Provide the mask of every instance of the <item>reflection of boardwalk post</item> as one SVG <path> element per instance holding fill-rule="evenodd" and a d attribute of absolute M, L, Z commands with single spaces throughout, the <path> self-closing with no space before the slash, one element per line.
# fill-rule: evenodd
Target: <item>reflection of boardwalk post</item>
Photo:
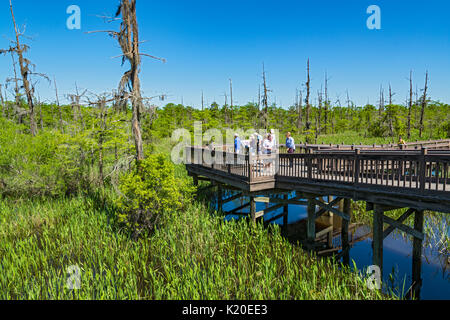
<path fill-rule="evenodd" d="M 218 212 L 222 212 L 223 210 L 223 195 L 222 186 L 219 182 L 217 185 L 218 193 L 217 195 L 218 199 Z"/>
<path fill-rule="evenodd" d="M 283 230 L 286 234 L 288 230 L 288 205 L 286 202 L 286 204 L 283 208 Z M 283 195 L 283 200 L 287 201 L 289 197 L 288 194 L 284 194 L 286 195 Z"/>
<path fill-rule="evenodd" d="M 316 216 L 316 205 L 314 201 L 312 201 L 316 198 L 308 198 L 308 204 L 307 211 L 308 215 L 307 228 L 307 239 L 308 243 L 314 243 L 316 236 L 315 224 Z"/>
<path fill-rule="evenodd" d="M 343 262 L 345 265 L 349 265 L 350 261 L 349 246 L 349 239 L 348 235 L 349 231 L 349 225 L 350 221 L 345 220 L 347 219 L 342 219 L 342 223 L 341 234 L 343 253 L 344 252 L 343 258 Z M 350 218 L 351 219 L 352 212 L 351 207 L 351 200 L 349 199 L 344 199 L 343 212 L 347 214 Z"/>
<path fill-rule="evenodd" d="M 332 227 L 333 227 L 331 231 L 327 234 L 327 244 L 329 248 L 331 248 L 333 247 L 333 243 L 334 225 L 334 215 L 332 212 L 328 211 L 326 214 L 330 217 L 329 221 L 330 221 Z M 328 196 L 328 203 L 331 203 L 332 201 L 332 196 Z"/>
<path fill-rule="evenodd" d="M 421 275 L 422 261 L 422 249 L 423 247 L 422 240 L 414 236 L 413 242 L 413 246 L 412 269 L 412 277 L 413 285 L 412 292 L 417 300 L 420 298 L 420 291 L 422 283 Z M 424 211 L 416 211 L 415 215 L 414 224 L 414 229 L 419 232 L 423 233 Z"/>
<path fill-rule="evenodd" d="M 250 214 L 252 222 L 256 223 L 256 206 L 255 199 L 252 195 L 250 198 Z"/>
<path fill-rule="evenodd" d="M 383 207 L 379 205 L 374 205 L 373 222 L 373 265 L 379 266 L 381 275 L 383 274 L 382 270 L 383 262 L 383 221 L 384 211 Z"/>
<path fill-rule="evenodd" d="M 199 185 L 198 175 L 194 175 L 193 178 L 193 180 L 194 186 L 198 187 Z"/>

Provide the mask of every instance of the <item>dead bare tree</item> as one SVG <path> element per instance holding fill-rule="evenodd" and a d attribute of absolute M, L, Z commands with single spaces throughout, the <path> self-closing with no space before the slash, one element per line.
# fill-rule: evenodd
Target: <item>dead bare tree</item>
<path fill-rule="evenodd" d="M 384 95 L 384 90 L 382 86 L 380 86 L 380 91 L 379 108 L 379 116 L 381 117 L 384 111 L 384 106 L 385 102 Z"/>
<path fill-rule="evenodd" d="M 321 124 L 322 110 L 323 96 L 322 87 L 319 92 L 318 90 L 318 114 L 316 124 L 316 137 L 318 137 L 321 133 Z"/>
<path fill-rule="evenodd" d="M 7 84 L 5 84 L 4 86 L 3 84 L 4 90 L 4 94 L 2 90 L 2 98 L 3 99 L 4 99 L 3 109 L 4 115 L 8 120 L 9 118 L 9 106 L 7 94 L 6 87 L 7 89 Z M 0 87 L 0 91 L 3 89 Z"/>
<path fill-rule="evenodd" d="M 24 35 L 24 31 L 20 31 L 17 26 L 15 18 L 12 4 L 12 0 L 10 0 L 10 10 L 15 32 L 15 41 L 9 49 L 5 50 L 0 50 L 0 53 L 4 53 L 9 52 L 17 54 L 18 57 L 21 76 L 22 86 L 24 89 L 30 111 L 30 130 L 32 135 L 35 136 L 37 133 L 37 128 L 35 116 L 35 111 L 33 99 L 32 88 L 30 83 L 29 76 L 33 74 L 30 68 L 35 66 L 28 60 L 24 57 L 24 53 L 25 53 L 29 50 L 29 46 L 25 45 L 21 45 L 20 38 Z M 44 76 L 46 75 L 39 74 L 38 75 Z"/>
<path fill-rule="evenodd" d="M 114 18 L 109 18 L 109 22 L 121 20 L 120 31 L 92 31 L 87 33 L 105 32 L 117 40 L 123 53 L 118 57 L 122 57 L 122 66 L 127 60 L 130 65 L 130 70 L 125 72 L 119 84 L 118 93 L 119 100 L 126 104 L 127 99 L 131 99 L 132 109 L 132 131 L 136 152 L 136 161 L 138 165 L 140 161 L 144 159 L 143 143 L 141 130 L 140 119 L 144 106 L 141 92 L 141 88 L 139 76 L 141 63 L 141 57 L 145 56 L 165 62 L 165 60 L 148 54 L 141 53 L 139 47 L 141 42 L 139 40 L 139 32 L 136 13 L 136 0 L 120 0 L 120 2 Z"/>
<path fill-rule="evenodd" d="M 410 76 L 409 80 L 410 84 L 409 97 L 408 114 L 407 123 L 407 138 L 410 139 L 411 137 L 411 117 L 413 101 L 413 90 L 412 73 L 412 69 L 410 72 Z"/>
<path fill-rule="evenodd" d="M 264 62 L 263 65 L 263 91 L 264 89 L 263 96 L 263 101 L 262 101 L 264 109 L 263 110 L 263 117 L 264 127 L 267 132 L 268 128 L 268 94 L 270 91 L 267 86 L 266 76 Z"/>
<path fill-rule="evenodd" d="M 395 96 L 395 93 L 392 92 L 391 84 L 389 84 L 389 105 L 392 106 L 393 104 L 393 96 Z"/>
<path fill-rule="evenodd" d="M 258 88 L 258 101 L 257 105 L 258 111 L 260 111 L 261 99 L 261 85 L 259 85 Z"/>
<path fill-rule="evenodd" d="M 201 96 L 201 110 L 204 111 L 204 94 L 202 89 Z"/>
<path fill-rule="evenodd" d="M 428 72 L 427 70 L 426 74 L 424 91 L 422 99 L 421 108 L 420 122 L 419 125 L 420 125 L 419 132 L 419 137 L 422 138 L 422 136 L 424 128 L 424 117 L 425 111 L 427 104 L 427 99 L 428 81 Z"/>
<path fill-rule="evenodd" d="M 224 92 L 224 103 L 223 110 L 224 116 L 224 120 L 226 124 L 231 123 L 229 122 L 228 109 L 228 97 L 227 92 Z"/>
<path fill-rule="evenodd" d="M 5 112 L 6 109 L 5 100 L 3 96 L 3 86 L 4 85 L 0 84 L 0 100 L 1 104 L 0 115 L 1 116 L 3 117 L 6 113 L 5 114 L 6 110 Z"/>
<path fill-rule="evenodd" d="M 307 66 L 307 78 L 306 87 L 307 91 L 306 100 L 306 130 L 309 131 L 311 127 L 310 114 L 311 114 L 310 95 L 310 61 L 308 57 Z"/>
<path fill-rule="evenodd" d="M 38 106 L 39 114 L 39 118 L 40 128 L 42 132 L 44 129 L 44 122 L 42 110 L 43 105 L 39 96 L 38 95 L 36 105 Z"/>
<path fill-rule="evenodd" d="M 56 102 L 58 110 L 59 116 L 59 128 L 62 133 L 64 133 L 63 121 L 62 112 L 62 108 L 59 101 L 58 90 L 57 86 L 56 77 L 54 77 L 54 85 L 56 98 Z"/>
<path fill-rule="evenodd" d="M 87 91 L 88 90 L 84 90 L 84 92 L 80 94 L 78 90 L 78 87 L 76 83 L 75 86 L 76 90 L 75 94 L 70 94 L 66 96 L 70 99 L 73 113 L 73 118 L 75 123 L 77 123 L 79 118 L 80 120 L 81 126 L 84 131 L 85 126 L 84 124 L 83 115 L 81 109 L 81 105 L 80 101 L 82 97 L 84 97 Z"/>
<path fill-rule="evenodd" d="M 324 133 L 327 134 L 328 132 L 328 116 L 329 108 L 328 89 L 328 80 L 327 71 L 325 74 L 325 79 L 324 98 Z"/>
<path fill-rule="evenodd" d="M 232 80 L 231 78 L 229 79 L 230 83 L 230 119 L 232 124 L 233 120 L 233 115 L 234 117 L 233 112 L 234 114 L 233 109 L 233 87 Z"/>
<path fill-rule="evenodd" d="M 297 125 L 298 133 L 301 133 L 303 122 L 302 124 L 303 118 L 303 103 L 302 99 L 303 99 L 301 90 L 298 90 L 296 95 L 296 99 L 297 115 L 298 113 L 297 120 Z"/>
<path fill-rule="evenodd" d="M 20 109 L 21 102 L 21 98 L 19 86 L 19 79 L 17 75 L 16 63 L 14 57 L 14 51 L 10 51 L 10 55 L 11 55 L 14 78 L 8 78 L 7 80 L 7 84 L 13 82 L 14 84 L 14 89 L 15 105 L 15 109 L 18 110 Z"/>

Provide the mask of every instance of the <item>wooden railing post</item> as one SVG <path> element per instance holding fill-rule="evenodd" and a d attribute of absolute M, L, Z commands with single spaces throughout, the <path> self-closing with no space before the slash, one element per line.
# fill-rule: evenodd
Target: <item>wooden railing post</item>
<path fill-rule="evenodd" d="M 359 183 L 360 171 L 361 166 L 360 163 L 360 153 L 361 151 L 358 147 L 355 151 L 354 166 L 354 184 L 358 184 Z"/>
<path fill-rule="evenodd" d="M 253 178 L 252 171 L 252 160 L 253 162 L 252 156 L 250 153 L 246 158 L 248 162 L 248 166 L 249 180 L 247 180 L 251 183 L 253 179 L 251 178 Z"/>
<path fill-rule="evenodd" d="M 306 160 L 307 167 L 307 171 L 308 179 L 311 180 L 312 180 L 312 158 L 310 150 L 308 150 L 307 153 L 307 162 Z"/>
<path fill-rule="evenodd" d="M 419 171 L 420 183 L 420 189 L 422 193 L 425 191 L 426 181 L 426 162 L 425 158 L 428 153 L 428 149 L 424 147 L 420 150 L 422 150 L 421 154 L 421 158 Z"/>

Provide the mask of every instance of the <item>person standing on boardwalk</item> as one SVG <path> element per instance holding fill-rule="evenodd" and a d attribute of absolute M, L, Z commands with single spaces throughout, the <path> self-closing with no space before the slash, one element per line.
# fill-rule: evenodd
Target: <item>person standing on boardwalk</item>
<path fill-rule="evenodd" d="M 234 152 L 236 153 L 240 153 L 241 147 L 241 141 L 238 134 L 236 132 L 235 136 L 234 145 Z"/>
<path fill-rule="evenodd" d="M 273 149 L 274 147 L 273 136 L 270 134 L 268 134 L 266 139 L 264 140 L 263 144 L 264 154 L 268 154 L 268 155 L 272 154 Z"/>
<path fill-rule="evenodd" d="M 295 142 L 293 137 L 292 137 L 290 132 L 288 132 L 286 136 L 286 144 L 287 152 L 290 154 L 294 153 L 296 148 L 295 146 Z"/>
<path fill-rule="evenodd" d="M 256 143 L 257 149 L 256 147 L 257 155 L 261 155 L 262 153 L 262 145 L 263 141 L 262 136 L 258 133 L 257 132 L 255 133 L 256 139 Z"/>
<path fill-rule="evenodd" d="M 271 129 L 270 134 L 272 137 L 273 148 L 272 152 L 276 152 L 276 151 L 278 147 L 278 141 L 276 135 L 276 133 L 274 129 Z"/>

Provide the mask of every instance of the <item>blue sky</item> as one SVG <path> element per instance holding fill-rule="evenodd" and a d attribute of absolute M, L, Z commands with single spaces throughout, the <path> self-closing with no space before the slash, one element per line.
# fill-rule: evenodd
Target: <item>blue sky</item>
<path fill-rule="evenodd" d="M 143 52 L 166 58 L 167 64 L 144 58 L 141 76 L 143 91 L 148 97 L 164 93 L 169 95 L 167 102 L 183 103 L 199 107 L 202 89 L 209 104 L 215 100 L 223 105 L 225 92 L 229 91 L 229 78 L 233 78 L 235 103 L 244 104 L 257 98 L 263 62 L 266 68 L 269 86 L 272 90 L 271 101 L 286 107 L 293 103 L 296 91 L 306 80 L 306 59 L 310 57 L 313 94 L 315 98 L 324 80 L 324 73 L 328 73 L 331 100 L 345 102 L 347 88 L 351 98 L 358 104 L 377 103 L 380 85 L 386 88 L 391 84 L 395 93 L 394 102 L 404 103 L 409 86 L 408 79 L 410 69 L 414 70 L 414 85 L 423 88 L 426 69 L 430 74 L 430 95 L 435 99 L 450 103 L 450 1 L 389 0 L 385 1 L 370 0 L 288 1 L 221 0 L 159 1 L 137 0 L 141 40 L 149 40 L 140 47 Z M 110 58 L 121 53 L 116 41 L 105 34 L 85 34 L 92 30 L 117 29 L 118 24 L 107 24 L 96 15 L 111 14 L 116 10 L 118 0 L 69 0 L 47 1 L 13 0 L 17 22 L 21 25 L 27 23 L 27 35 L 34 39 L 25 41 L 33 47 L 27 55 L 37 66 L 36 71 L 56 77 L 61 96 L 74 90 L 76 81 L 78 86 L 99 93 L 116 88 L 121 76 L 127 69 L 120 64 L 120 59 Z M 0 0 L 0 48 L 6 48 L 13 36 L 8 0 Z M 67 6 L 77 4 L 81 9 L 82 30 L 66 29 Z M 381 30 L 369 30 L 366 26 L 367 6 L 377 4 L 381 9 Z M 9 56 L 0 56 L 0 82 L 11 76 L 12 72 Z M 37 87 L 42 99 L 54 100 L 53 88 L 43 80 Z"/>

